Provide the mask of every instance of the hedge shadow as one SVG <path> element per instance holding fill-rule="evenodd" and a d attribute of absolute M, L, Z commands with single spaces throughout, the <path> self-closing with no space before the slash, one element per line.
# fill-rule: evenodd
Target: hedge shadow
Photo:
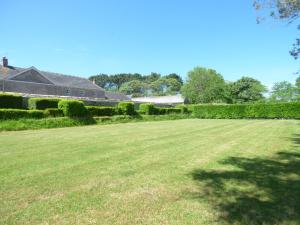
<path fill-rule="evenodd" d="M 198 169 L 190 173 L 199 186 L 199 191 L 189 193 L 193 198 L 197 198 L 208 202 L 213 208 L 217 209 L 220 221 L 231 224 L 300 224 L 300 153 L 296 151 L 289 151 L 285 152 L 279 152 L 271 158 L 255 158 L 233 157 L 228 158 L 219 163 L 230 167 L 226 170 L 204 170 Z M 300 136 L 293 138 L 295 145 L 299 146 L 300 142 Z"/>

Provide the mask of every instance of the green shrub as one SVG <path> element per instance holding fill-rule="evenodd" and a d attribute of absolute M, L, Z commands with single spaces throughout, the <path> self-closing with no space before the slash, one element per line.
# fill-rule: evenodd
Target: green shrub
<path fill-rule="evenodd" d="M 44 115 L 47 117 L 63 117 L 64 115 L 63 111 L 61 109 L 53 108 L 48 108 L 44 110 Z"/>
<path fill-rule="evenodd" d="M 119 102 L 118 106 L 118 110 L 120 114 L 125 115 L 133 115 L 135 114 L 134 103 L 132 102 Z"/>
<path fill-rule="evenodd" d="M 176 108 L 181 109 L 181 113 L 184 114 L 189 113 L 188 108 L 187 106 L 183 105 L 177 105 Z"/>
<path fill-rule="evenodd" d="M 31 119 L 25 119 L 21 118 L 18 120 L 9 120 L 1 121 L 0 126 L 0 131 L 10 131 L 23 130 L 36 129 L 55 128 L 66 127 L 83 126 L 96 124 L 96 121 L 92 118 L 87 117 L 78 119 L 76 118 L 61 117 L 59 118 L 53 118 Z"/>
<path fill-rule="evenodd" d="M 159 111 L 157 107 L 154 106 L 156 105 L 149 103 L 143 103 L 145 104 L 140 104 L 139 109 L 142 112 L 146 115 L 154 115 L 158 114 Z"/>
<path fill-rule="evenodd" d="M 277 103 L 273 104 L 247 104 L 225 105 L 197 105 L 193 106 L 193 112 L 194 116 L 198 118 L 217 119 L 234 119 L 249 118 L 282 119 L 300 119 L 300 103 Z"/>
<path fill-rule="evenodd" d="M 75 100 L 60 100 L 58 104 L 58 108 L 62 110 L 65 116 L 72 117 L 87 117 L 88 115 L 88 111 L 84 105 L 83 102 Z"/>
<path fill-rule="evenodd" d="M 159 115 L 172 114 L 177 114 L 181 113 L 181 109 L 177 108 L 158 108 L 159 114 Z"/>
<path fill-rule="evenodd" d="M 30 98 L 28 101 L 28 108 L 30 109 L 34 109 L 43 110 L 49 108 L 58 108 L 58 102 L 62 99 L 48 98 Z"/>
<path fill-rule="evenodd" d="M 5 108 L 10 109 L 8 108 L 15 109 L 20 109 L 24 108 L 22 106 L 23 100 L 22 96 L 6 94 L 0 94 L 0 108 Z"/>
<path fill-rule="evenodd" d="M 22 118 L 26 118 L 39 119 L 44 117 L 44 115 L 43 111 L 39 110 L 31 110 L 13 109 L 0 109 L 0 120 L 11 120 L 9 119 L 16 120 Z"/>
<path fill-rule="evenodd" d="M 116 108 L 114 107 L 104 107 L 90 106 L 86 106 L 86 107 L 88 110 L 91 116 L 95 117 L 104 116 L 112 116 L 116 114 Z"/>
<path fill-rule="evenodd" d="M 199 118 L 216 119 L 237 119 L 244 118 L 245 116 L 245 109 L 246 105 L 196 105 L 194 106 L 194 110 L 193 112 L 195 116 Z"/>

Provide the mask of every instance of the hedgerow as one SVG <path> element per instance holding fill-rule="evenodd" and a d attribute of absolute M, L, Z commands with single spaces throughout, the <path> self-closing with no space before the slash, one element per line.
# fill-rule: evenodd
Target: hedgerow
<path fill-rule="evenodd" d="M 30 98 L 28 101 L 28 108 L 30 109 L 34 109 L 43 110 L 49 108 L 58 108 L 58 102 L 62 99 L 50 98 Z"/>
<path fill-rule="evenodd" d="M 90 106 L 86 106 L 87 110 L 89 111 L 90 115 L 94 117 L 105 116 L 112 116 L 116 114 L 116 108 L 114 107 L 106 107 Z"/>
<path fill-rule="evenodd" d="M 218 119 L 235 119 L 250 118 L 273 119 L 300 119 L 300 103 L 276 103 L 272 104 L 247 104 L 225 105 L 193 105 L 193 113 L 197 118 Z"/>
<path fill-rule="evenodd" d="M 22 106 L 23 100 L 22 96 L 7 94 L 0 94 L 0 108 L 15 109 L 20 109 L 24 108 Z"/>
<path fill-rule="evenodd" d="M 174 114 L 180 114 L 182 110 L 178 108 L 158 108 L 158 113 L 159 115 Z"/>
<path fill-rule="evenodd" d="M 140 104 L 139 109 L 143 114 L 148 115 L 154 115 L 158 114 L 158 110 L 155 106 L 154 104 L 148 103 L 142 103 L 144 104 Z"/>
<path fill-rule="evenodd" d="M 65 116 L 70 117 L 87 117 L 88 115 L 88 111 L 84 105 L 83 102 L 75 100 L 60 100 L 58 104 L 58 108 L 62 110 Z"/>
<path fill-rule="evenodd" d="M 119 102 L 118 107 L 119 114 L 128 115 L 134 115 L 136 113 L 134 107 L 134 103 L 132 102 Z"/>
<path fill-rule="evenodd" d="M 31 110 L 13 109 L 0 109 L 0 120 L 17 120 L 21 118 L 28 118 L 35 119 L 39 119 L 44 117 L 44 112 L 41 110 Z"/>
<path fill-rule="evenodd" d="M 48 108 L 44 110 L 44 115 L 47 117 L 63 117 L 64 115 L 63 111 L 61 109 L 53 108 Z"/>

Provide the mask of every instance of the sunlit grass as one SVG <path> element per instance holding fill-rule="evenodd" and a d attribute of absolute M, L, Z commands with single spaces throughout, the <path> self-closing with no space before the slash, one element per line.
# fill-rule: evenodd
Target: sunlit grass
<path fill-rule="evenodd" d="M 6 132 L 0 133 L 0 224 L 225 224 L 300 224 L 299 194 L 300 186 L 299 146 L 300 122 L 290 120 L 205 120 L 188 119 L 184 120 L 101 125 L 30 131 Z"/>

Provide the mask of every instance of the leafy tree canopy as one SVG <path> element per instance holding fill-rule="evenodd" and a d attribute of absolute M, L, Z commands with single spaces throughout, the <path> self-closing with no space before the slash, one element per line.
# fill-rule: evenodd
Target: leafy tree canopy
<path fill-rule="evenodd" d="M 136 73 L 133 74 L 129 73 L 122 73 L 113 75 L 101 74 L 89 77 L 90 81 L 94 81 L 97 85 L 107 90 L 112 91 L 121 92 L 129 95 L 136 96 L 146 96 L 150 93 L 153 93 L 155 95 L 164 95 L 177 93 L 179 92 L 183 82 L 181 77 L 177 74 L 173 73 L 165 76 L 161 76 L 161 74 L 154 72 L 148 75 L 143 75 Z"/>
<path fill-rule="evenodd" d="M 153 95 L 162 96 L 167 95 L 171 95 L 175 94 L 179 92 L 181 87 L 181 83 L 176 79 L 174 78 L 170 78 L 164 77 L 154 81 L 151 85 L 151 87 Z"/>
<path fill-rule="evenodd" d="M 291 83 L 286 81 L 282 81 L 282 82 L 275 83 L 273 87 L 272 88 L 270 99 L 272 101 L 277 101 L 290 102 L 296 100 L 296 89 Z"/>
<path fill-rule="evenodd" d="M 184 97 L 187 98 L 190 103 L 200 103 L 223 102 L 225 99 L 225 91 L 226 85 L 224 80 L 222 76 L 214 70 L 200 67 L 195 67 L 192 71 L 188 72 L 188 76 L 187 81 L 182 87 L 181 91 Z"/>
<path fill-rule="evenodd" d="M 261 82 L 253 78 L 249 77 L 242 77 L 242 78 L 234 82 L 230 83 L 228 89 L 229 87 L 230 99 L 231 97 L 233 103 L 240 103 L 253 102 L 261 100 L 264 98 L 263 93 L 265 93 L 267 90 L 265 86 L 261 84 Z"/>

